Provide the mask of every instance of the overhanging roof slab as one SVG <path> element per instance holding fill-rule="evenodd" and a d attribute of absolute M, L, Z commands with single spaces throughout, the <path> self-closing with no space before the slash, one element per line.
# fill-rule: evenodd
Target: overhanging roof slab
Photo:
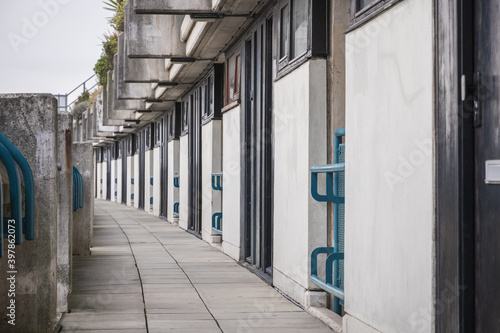
<path fill-rule="evenodd" d="M 118 36 L 118 53 L 114 57 L 115 60 L 114 63 L 116 80 L 115 81 L 117 85 L 116 89 L 117 95 L 117 99 L 138 99 L 151 98 L 155 92 L 151 88 L 150 83 L 126 83 L 124 80 L 124 65 L 126 56 L 125 55 L 125 37 L 123 33 Z"/>
<path fill-rule="evenodd" d="M 126 53 L 129 58 L 161 58 L 186 57 L 186 44 L 180 41 L 180 34 L 183 18 L 183 16 L 159 15 L 139 15 L 134 13 L 132 5 L 135 1 L 129 1 L 125 8 L 125 14 Z"/>
<path fill-rule="evenodd" d="M 133 0 L 133 10 L 138 14 L 164 14 L 181 15 L 193 13 L 208 13 L 212 12 L 213 5 L 212 4 L 212 0 L 171 0 L 167 1 L 163 0 Z"/>

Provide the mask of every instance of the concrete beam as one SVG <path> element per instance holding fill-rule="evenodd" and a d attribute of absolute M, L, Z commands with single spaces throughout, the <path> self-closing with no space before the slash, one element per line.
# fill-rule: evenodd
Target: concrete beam
<path fill-rule="evenodd" d="M 120 100 L 116 98 L 116 84 L 114 78 L 113 72 L 111 70 L 108 74 L 107 90 L 108 108 L 108 119 L 120 120 L 135 119 L 135 111 L 139 109 L 143 109 L 145 106 L 145 102 L 138 100 Z M 123 124 L 123 121 L 120 123 Z"/>
<path fill-rule="evenodd" d="M 52 332 L 56 321 L 57 291 L 57 230 L 58 213 L 57 158 L 57 100 L 50 94 L 1 94 L 0 99 L 0 130 L 22 153 L 31 167 L 34 180 L 35 196 L 35 239 L 30 241 L 24 240 L 22 244 L 15 247 L 15 270 L 8 266 L 6 255 L 0 262 L 0 289 L 2 293 L 0 300 L 0 308 L 4 309 L 0 326 L 0 332 Z M 10 288 L 9 275 L 7 271 L 16 271 L 15 276 L 16 289 L 15 297 L 8 297 L 7 292 Z M 15 326 L 8 324 L 7 307 L 11 305 L 11 300 L 15 300 Z"/>
<path fill-rule="evenodd" d="M 59 206 L 58 210 L 57 227 L 57 313 L 68 312 L 68 295 L 71 291 L 72 246 L 72 236 L 73 214 L 72 210 L 73 188 L 72 138 L 72 129 L 73 117 L 69 112 L 63 111 L 58 112 L 57 157 L 57 162 L 60 164 L 61 168 L 57 174 L 58 190 L 58 202 Z"/>
<path fill-rule="evenodd" d="M 126 41 L 125 34 L 121 33 L 118 38 L 118 52 L 115 56 L 115 70 L 117 89 L 117 99 L 139 99 L 152 98 L 154 93 L 151 88 L 151 83 L 127 83 L 124 78 L 125 62 L 126 57 L 125 53 L 126 49 Z"/>
<path fill-rule="evenodd" d="M 139 15 L 133 12 L 133 5 L 134 1 L 129 1 L 125 8 L 125 25 L 126 29 L 125 33 L 126 37 L 127 56 L 131 58 L 159 58 L 186 57 L 186 44 L 180 41 L 181 28 L 183 19 L 182 16 L 148 15 Z M 165 1 L 160 2 L 167 3 Z"/>
<path fill-rule="evenodd" d="M 83 180 L 83 208 L 79 209 L 73 213 L 73 255 L 87 256 L 90 255 L 90 248 L 92 241 L 92 231 L 94 215 L 94 168 L 93 145 L 90 143 L 77 143 L 73 145 L 73 164 L 81 173 Z"/>
<path fill-rule="evenodd" d="M 182 15 L 192 13 L 205 13 L 212 12 L 212 0 L 172 0 L 168 1 L 160 0 L 133 0 L 133 10 L 138 14 L 161 14 Z"/>

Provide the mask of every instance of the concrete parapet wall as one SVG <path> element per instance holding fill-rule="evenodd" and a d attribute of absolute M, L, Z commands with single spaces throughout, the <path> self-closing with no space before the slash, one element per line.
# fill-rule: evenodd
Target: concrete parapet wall
<path fill-rule="evenodd" d="M 57 173 L 58 191 L 58 201 L 59 207 L 58 211 L 57 232 L 57 312 L 68 312 L 67 296 L 71 291 L 72 238 L 73 212 L 72 202 L 73 196 L 73 174 L 72 151 L 72 128 L 73 116 L 68 112 L 58 112 L 58 119 L 57 150 L 57 163 L 61 166 Z"/>
<path fill-rule="evenodd" d="M 83 208 L 80 209 L 73 213 L 73 254 L 76 255 L 86 256 L 90 255 L 90 248 L 92 241 L 92 230 L 94 215 L 94 180 L 93 149 L 92 144 L 82 143 L 73 144 L 73 164 L 80 172 L 83 178 Z"/>
<path fill-rule="evenodd" d="M 8 262 L 6 256 L 0 260 L 0 306 L 2 310 L 0 324 L 0 332 L 52 332 L 56 318 L 56 281 L 58 200 L 57 177 L 57 100 L 50 94 L 6 94 L 0 96 L 0 130 L 22 153 L 32 169 L 35 191 L 35 239 L 30 241 L 23 240 L 22 245 L 15 245 L 15 262 Z M 6 322 L 12 318 L 6 317 L 7 307 L 15 303 L 15 327 Z M 15 276 L 14 289 L 6 278 Z M 7 242 L 4 242 L 4 251 L 7 251 Z M 16 292 L 8 292 L 13 288 Z M 9 264 L 15 264 L 13 269 Z M 12 271 L 17 273 L 6 273 Z"/>

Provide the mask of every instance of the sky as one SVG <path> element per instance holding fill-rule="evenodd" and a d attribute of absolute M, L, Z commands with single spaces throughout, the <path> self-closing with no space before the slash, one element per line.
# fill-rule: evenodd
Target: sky
<path fill-rule="evenodd" d="M 113 13 L 104 9 L 103 0 L 0 0 L 0 93 L 40 93 L 65 94 L 93 75 L 93 67 L 101 54 L 103 34 L 112 30 L 107 20 Z M 93 78 L 89 83 L 93 85 L 97 82 Z"/>

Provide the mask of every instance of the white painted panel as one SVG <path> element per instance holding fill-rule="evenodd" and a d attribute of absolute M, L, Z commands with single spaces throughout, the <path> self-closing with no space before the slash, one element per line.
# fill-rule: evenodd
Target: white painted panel
<path fill-rule="evenodd" d="M 346 59 L 346 185 L 345 310 L 349 316 L 381 332 L 431 332 L 433 328 L 433 270 L 434 262 L 433 247 L 433 108 L 433 13 L 431 0 L 405 0 L 361 27 L 347 34 L 346 39 L 348 53 Z M 368 330 L 351 330 L 347 332 L 363 332 Z"/>
<path fill-rule="evenodd" d="M 136 208 L 140 207 L 139 206 L 139 157 L 139 153 L 138 153 L 133 156 L 134 163 L 134 167 L 135 166 L 133 174 L 134 182 L 133 186 L 134 190 L 133 191 L 134 195 L 133 206 Z"/>
<path fill-rule="evenodd" d="M 325 246 L 327 233 L 326 204 L 316 202 L 310 195 L 310 166 L 326 164 L 326 122 L 326 60 L 312 60 L 305 63 L 275 83 L 274 126 L 275 147 L 274 170 L 274 259 L 273 263 L 274 273 L 274 285 L 304 305 L 306 289 L 319 289 L 310 280 L 310 254 L 316 247 Z"/>
<path fill-rule="evenodd" d="M 167 220 L 172 223 L 178 222 L 178 218 L 174 218 L 173 212 L 175 203 L 179 202 L 179 192 L 178 188 L 175 188 L 173 184 L 174 175 L 179 172 L 180 159 L 179 157 L 180 155 L 179 150 L 180 144 L 179 140 L 173 140 L 168 143 L 168 182 L 167 187 L 168 191 L 167 212 Z"/>
<path fill-rule="evenodd" d="M 241 108 L 238 106 L 224 113 L 223 118 L 223 170 L 224 174 L 223 179 L 223 186 L 224 190 L 223 199 L 223 251 L 236 260 L 240 260 L 240 209 L 241 187 L 240 183 L 241 179 L 241 127 L 240 123 L 241 115 Z"/>
<path fill-rule="evenodd" d="M 117 159 L 117 171 L 116 175 L 117 179 L 117 187 L 116 185 L 117 191 L 117 201 L 118 203 L 122 203 L 122 159 L 120 158 L 121 159 Z"/>
<path fill-rule="evenodd" d="M 135 167 L 134 160 L 134 156 L 128 156 L 127 159 L 127 199 L 126 197 L 127 206 L 131 206 L 131 208 L 134 204 L 134 200 L 132 199 L 136 197 L 133 195 L 134 193 L 135 186 L 132 184 L 132 180 L 134 177 L 134 165 Z"/>
<path fill-rule="evenodd" d="M 161 147 L 156 147 L 153 152 L 153 184 L 152 189 L 153 205 L 152 210 L 153 208 L 153 215 L 158 216 L 160 215 L 161 200 L 165 200 L 161 196 Z"/>
<path fill-rule="evenodd" d="M 116 202 L 117 194 L 117 184 L 116 171 L 116 167 L 117 165 L 116 160 L 112 160 L 111 163 L 111 200 L 112 202 Z"/>
<path fill-rule="evenodd" d="M 189 133 L 180 138 L 179 171 L 179 227 L 187 230 L 188 226 L 188 192 L 189 180 L 188 151 L 188 139 Z"/>

